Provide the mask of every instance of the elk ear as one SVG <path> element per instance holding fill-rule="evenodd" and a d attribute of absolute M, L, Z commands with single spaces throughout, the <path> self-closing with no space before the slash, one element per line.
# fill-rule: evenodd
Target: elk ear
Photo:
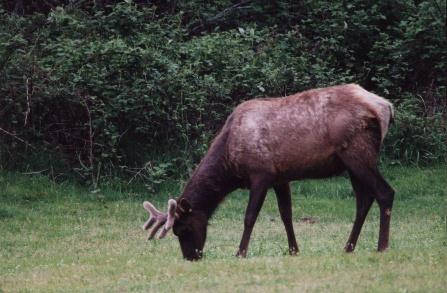
<path fill-rule="evenodd" d="M 192 208 L 190 203 L 189 202 L 189 201 L 184 198 L 182 198 L 179 203 L 179 206 L 182 211 L 182 212 L 187 213 L 188 213 L 192 212 Z"/>

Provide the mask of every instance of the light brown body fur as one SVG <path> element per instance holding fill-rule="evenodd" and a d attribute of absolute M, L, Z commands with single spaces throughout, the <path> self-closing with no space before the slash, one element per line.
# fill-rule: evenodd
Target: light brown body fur
<path fill-rule="evenodd" d="M 233 170 L 242 177 L 254 172 L 261 172 L 275 174 L 277 179 L 287 181 L 312 177 L 326 177 L 342 171 L 336 154 L 348 146 L 356 134 L 361 133 L 372 123 L 380 126 L 381 140 L 385 136 L 392 113 L 392 105 L 384 99 L 366 91 L 357 85 L 350 84 L 321 89 L 316 89 L 283 98 L 263 99 L 257 99 L 244 102 L 235 109 L 228 124 L 228 136 L 226 145 L 227 159 Z"/>

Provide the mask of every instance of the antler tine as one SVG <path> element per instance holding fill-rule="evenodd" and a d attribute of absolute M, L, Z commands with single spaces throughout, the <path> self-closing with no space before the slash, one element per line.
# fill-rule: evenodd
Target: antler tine
<path fill-rule="evenodd" d="M 175 214 L 177 206 L 177 202 L 173 199 L 168 200 L 167 219 L 165 225 L 159 235 L 158 239 L 161 239 L 165 237 L 174 224 L 175 218 Z"/>
<path fill-rule="evenodd" d="M 149 212 L 150 216 L 148 220 L 144 223 L 143 228 L 145 230 L 149 230 L 155 223 L 155 225 L 151 232 L 149 233 L 148 240 L 152 239 L 155 234 L 159 229 L 166 221 L 167 217 L 167 214 L 161 212 L 156 209 L 154 205 L 147 201 L 143 202 L 143 207 Z"/>
<path fill-rule="evenodd" d="M 144 201 L 143 206 L 150 214 L 151 216 L 156 217 L 161 215 L 164 214 L 156 209 L 154 205 L 147 201 Z"/>
<path fill-rule="evenodd" d="M 156 223 L 156 224 L 151 231 L 148 236 L 147 240 L 149 240 L 153 239 L 153 238 L 160 228 L 163 226 L 164 222 L 165 221 L 160 221 Z"/>
<path fill-rule="evenodd" d="M 156 221 L 154 217 L 150 216 L 150 217 L 143 225 L 143 230 L 148 230 L 155 222 Z"/>

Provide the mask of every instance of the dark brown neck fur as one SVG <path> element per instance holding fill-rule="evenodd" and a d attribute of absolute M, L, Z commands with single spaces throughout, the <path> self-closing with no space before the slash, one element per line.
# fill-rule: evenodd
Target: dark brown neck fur
<path fill-rule="evenodd" d="M 226 143 L 228 134 L 225 128 L 220 133 L 213 142 L 209 150 L 191 177 L 179 199 L 184 198 L 189 201 L 193 210 L 204 212 L 209 219 L 220 202 L 223 200 L 226 195 L 239 187 L 239 180 L 229 168 L 226 161 Z"/>

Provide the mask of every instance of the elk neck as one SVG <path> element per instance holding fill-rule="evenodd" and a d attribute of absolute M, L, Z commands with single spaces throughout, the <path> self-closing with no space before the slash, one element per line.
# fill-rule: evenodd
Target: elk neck
<path fill-rule="evenodd" d="M 203 211 L 209 219 L 219 204 L 225 197 L 229 193 L 240 187 L 240 181 L 231 170 L 226 161 L 226 143 L 227 133 L 224 128 L 216 138 L 212 144 L 209 150 L 198 166 L 188 182 L 182 194 L 179 199 L 184 198 L 191 204 L 193 210 Z"/>

